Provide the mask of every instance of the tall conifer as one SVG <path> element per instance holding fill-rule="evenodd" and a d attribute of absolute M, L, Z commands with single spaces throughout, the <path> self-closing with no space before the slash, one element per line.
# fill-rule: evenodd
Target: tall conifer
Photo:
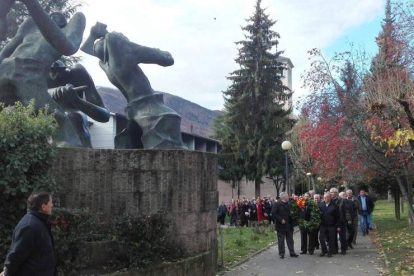
<path fill-rule="evenodd" d="M 284 65 L 278 60 L 281 53 L 277 49 L 279 34 L 271 29 L 276 22 L 270 19 L 268 14 L 261 7 L 261 0 L 257 0 L 254 15 L 247 19 L 248 25 L 241 28 L 245 32 L 245 39 L 235 43 L 240 46 L 238 56 L 235 60 L 239 65 L 239 69 L 231 73 L 229 78 L 233 82 L 224 93 L 225 103 L 225 113 L 221 123 L 226 125 L 232 134 L 224 137 L 215 137 L 223 140 L 223 153 L 229 154 L 231 151 L 234 155 L 234 164 L 241 167 L 248 180 L 255 181 L 255 197 L 260 196 L 260 186 L 262 177 L 269 174 L 277 174 L 283 171 L 283 153 L 281 149 L 281 144 L 286 132 L 293 126 L 293 120 L 288 117 L 291 111 L 282 108 L 291 97 L 292 93 L 282 82 Z"/>

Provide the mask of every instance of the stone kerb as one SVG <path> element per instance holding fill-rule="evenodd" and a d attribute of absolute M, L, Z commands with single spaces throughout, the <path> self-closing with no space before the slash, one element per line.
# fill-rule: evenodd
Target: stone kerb
<path fill-rule="evenodd" d="M 131 215 L 164 213 L 167 219 L 172 222 L 169 233 L 171 238 L 187 256 L 210 251 L 215 253 L 217 249 L 216 234 L 216 208 L 218 204 L 217 177 L 216 171 L 217 165 L 216 155 L 202 152 L 174 150 L 121 150 L 71 149 L 59 149 L 59 156 L 52 169 L 58 186 L 57 194 L 63 207 L 72 208 L 87 208 L 94 212 L 98 213 L 110 223 L 112 218 L 120 214 L 126 214 Z"/>

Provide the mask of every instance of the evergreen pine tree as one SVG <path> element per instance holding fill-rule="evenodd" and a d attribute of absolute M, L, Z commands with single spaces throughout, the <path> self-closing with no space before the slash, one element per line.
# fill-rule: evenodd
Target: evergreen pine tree
<path fill-rule="evenodd" d="M 277 49 L 279 34 L 270 28 L 275 24 L 261 7 L 261 0 L 257 0 L 254 14 L 247 20 L 248 25 L 242 28 L 246 33 L 245 39 L 235 43 L 241 46 L 236 61 L 241 67 L 237 70 L 232 72 L 228 78 L 233 82 L 224 93 L 225 103 L 225 114 L 221 123 L 227 126 L 229 133 L 223 137 L 215 137 L 222 140 L 223 144 L 222 154 L 232 153 L 233 164 L 241 168 L 242 174 L 246 176 L 248 180 L 255 181 L 255 197 L 260 196 L 260 186 L 262 177 L 269 174 L 277 174 L 283 171 L 283 153 L 281 149 L 281 144 L 286 133 L 292 126 L 294 122 L 288 116 L 292 111 L 282 108 L 292 95 L 291 91 L 282 82 L 284 65 L 278 61 L 281 53 Z"/>

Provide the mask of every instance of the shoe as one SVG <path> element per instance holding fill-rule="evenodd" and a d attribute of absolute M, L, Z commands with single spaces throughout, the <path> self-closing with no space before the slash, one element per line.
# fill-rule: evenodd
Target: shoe
<path fill-rule="evenodd" d="M 328 258 L 331 258 L 332 256 L 331 252 L 330 254 L 329 252 L 327 255 Z"/>
<path fill-rule="evenodd" d="M 350 249 L 354 249 L 351 242 L 350 244 L 349 242 L 348 246 Z"/>
<path fill-rule="evenodd" d="M 346 255 L 346 251 L 341 251 L 340 254 L 342 255 Z"/>
<path fill-rule="evenodd" d="M 320 255 L 318 256 L 323 257 L 327 254 L 323 252 L 321 253 L 320 254 Z"/>
<path fill-rule="evenodd" d="M 301 254 L 304 255 L 302 254 L 307 254 L 307 252 L 306 251 L 303 251 L 299 253 Z"/>
<path fill-rule="evenodd" d="M 284 255 L 279 255 L 280 260 L 281 259 L 284 259 Z"/>
<path fill-rule="evenodd" d="M 299 254 L 298 256 L 295 252 L 294 254 L 290 254 L 290 257 L 295 257 L 293 258 L 299 257 Z"/>
<path fill-rule="evenodd" d="M 309 255 L 313 255 L 314 253 L 313 252 L 309 252 Z"/>

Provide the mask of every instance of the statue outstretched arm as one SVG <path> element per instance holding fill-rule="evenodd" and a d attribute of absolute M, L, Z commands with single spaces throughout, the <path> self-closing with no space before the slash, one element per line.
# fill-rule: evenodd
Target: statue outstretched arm
<path fill-rule="evenodd" d="M 86 104 L 81 103 L 81 106 L 78 107 L 81 111 L 93 119 L 100 122 L 108 122 L 110 117 L 110 112 L 105 106 L 101 97 L 98 92 L 94 83 L 91 77 L 85 68 L 85 67 L 80 64 L 76 64 L 71 70 L 71 74 L 73 79 L 75 79 L 77 83 L 87 86 L 87 87 L 84 91 L 86 101 L 84 101 Z"/>
<path fill-rule="evenodd" d="M 38 0 L 18 0 L 24 3 L 33 19 L 37 25 L 40 31 L 46 40 L 58 51 L 63 55 L 68 56 L 72 55 L 78 51 L 80 44 L 82 40 L 82 36 L 85 28 L 86 21 L 85 16 L 81 13 L 76 13 L 72 18 L 66 27 L 66 32 L 64 32 L 58 27 L 44 10 L 39 3 Z"/>
<path fill-rule="evenodd" d="M 160 49 L 143 46 L 137 44 L 130 41 L 130 46 L 129 48 L 131 52 L 131 57 L 137 64 L 141 63 L 146 64 L 155 64 L 166 67 L 174 64 L 174 60 L 169 52 L 160 50 Z"/>
<path fill-rule="evenodd" d="M 108 109 L 98 106 L 83 99 L 79 97 L 78 92 L 79 88 L 86 92 L 87 88 L 82 87 L 76 88 L 71 84 L 67 84 L 66 86 L 61 86 L 49 89 L 48 88 L 48 92 L 55 101 L 64 109 L 73 109 L 78 110 L 82 112 L 93 119 L 100 122 L 108 122 L 110 117 Z"/>
<path fill-rule="evenodd" d="M 104 38 L 107 33 L 108 33 L 107 29 L 107 25 L 103 24 L 104 23 L 97 22 L 91 29 L 90 34 L 81 47 L 82 51 L 88 54 L 99 58 L 95 52 L 94 49 L 94 44 L 97 39 Z"/>
<path fill-rule="evenodd" d="M 159 50 L 159 49 L 142 46 L 135 43 L 131 42 L 121 33 L 112 32 L 105 35 L 105 39 L 106 45 L 108 52 L 110 61 L 112 57 L 114 63 L 119 62 L 123 64 L 126 63 L 135 66 L 141 63 L 148 64 L 156 64 L 162 66 L 170 66 L 174 64 L 174 60 L 169 52 Z"/>

